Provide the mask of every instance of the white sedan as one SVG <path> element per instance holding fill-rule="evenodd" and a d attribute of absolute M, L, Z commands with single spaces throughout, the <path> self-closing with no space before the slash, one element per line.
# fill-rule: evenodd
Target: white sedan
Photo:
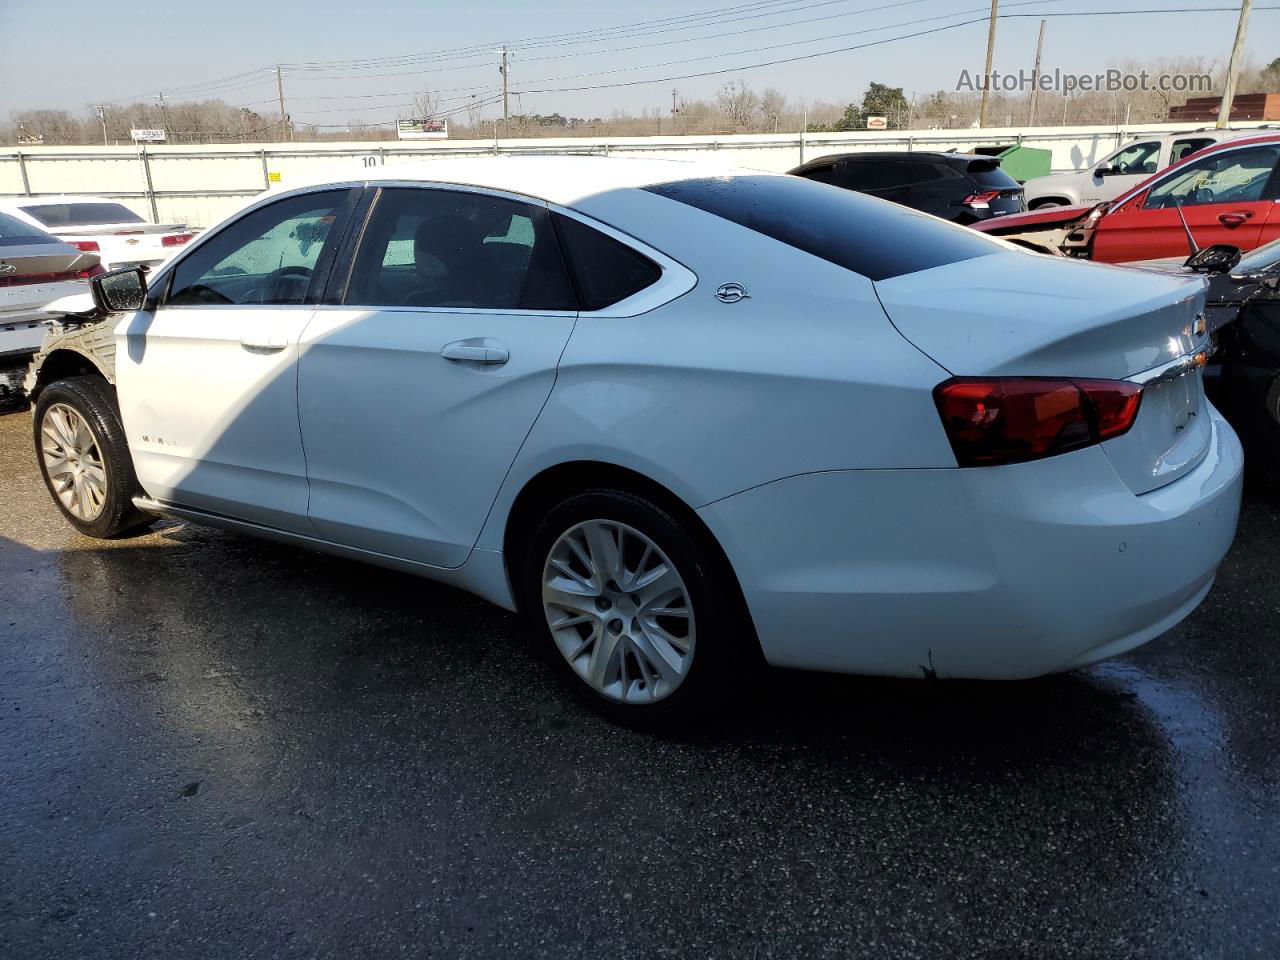
<path fill-rule="evenodd" d="M 193 234 L 182 224 L 152 224 L 117 200 L 105 197 L 60 195 L 0 199 L 0 212 L 15 217 L 41 229 L 81 251 L 98 255 L 105 269 L 133 266 L 158 267 L 193 238 Z"/>
<path fill-rule="evenodd" d="M 758 657 L 779 666 L 898 676 L 1018 678 L 1074 669 L 1132 649 L 1171 628 L 1200 604 L 1234 535 L 1241 489 L 1241 446 L 1203 393 L 1203 283 L 1033 254 L 897 205 L 794 177 L 649 161 L 525 157 L 424 163 L 364 180 L 273 192 L 201 237 L 143 287 L 136 272 L 94 280 L 103 307 L 131 312 L 47 346 L 32 372 L 38 459 L 56 503 L 80 531 L 108 537 L 155 513 L 271 536 L 437 578 L 534 617 L 565 676 L 593 701 L 622 714 L 652 718 L 708 701 Z M 67 378 L 77 352 L 97 372 Z"/>

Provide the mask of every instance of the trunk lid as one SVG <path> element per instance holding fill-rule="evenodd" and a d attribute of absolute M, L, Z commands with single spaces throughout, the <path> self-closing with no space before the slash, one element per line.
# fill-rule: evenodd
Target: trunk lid
<path fill-rule="evenodd" d="M 1181 366 L 1209 344 L 1203 326 L 1206 287 L 1203 278 L 1160 274 L 1057 257 L 1009 251 L 877 282 L 876 288 L 887 315 L 905 338 L 955 376 L 1047 377 L 1148 380 L 1135 423 L 1127 433 L 1101 445 L 1120 475 L 1134 493 L 1146 493 L 1192 470 L 1207 452 L 1211 434 L 1199 366 Z"/>

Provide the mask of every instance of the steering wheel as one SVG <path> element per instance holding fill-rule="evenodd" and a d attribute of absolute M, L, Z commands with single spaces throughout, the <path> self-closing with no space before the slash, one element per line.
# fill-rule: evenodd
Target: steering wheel
<path fill-rule="evenodd" d="M 300 302 L 304 297 L 313 272 L 310 268 L 299 265 L 292 265 L 279 268 L 266 276 L 263 282 L 263 290 L 266 295 L 261 302 L 265 303 Z"/>

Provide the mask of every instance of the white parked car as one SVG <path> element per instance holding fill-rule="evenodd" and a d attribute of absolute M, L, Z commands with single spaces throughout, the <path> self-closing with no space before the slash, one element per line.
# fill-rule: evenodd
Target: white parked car
<path fill-rule="evenodd" d="M 158 267 L 192 239 L 193 233 L 182 224 L 151 224 L 119 201 L 110 198 L 89 196 L 38 196 L 0 199 L 0 212 L 16 217 L 61 239 L 82 251 L 97 254 L 106 269 L 134 266 Z"/>
<path fill-rule="evenodd" d="M 52 316 L 47 307 L 50 302 L 66 296 L 88 292 L 87 279 L 104 271 L 96 255 L 79 251 L 33 226 L 7 214 L 0 213 L 0 364 L 7 365 L 32 355 L 40 346 Z"/>
<path fill-rule="evenodd" d="M 1249 135 L 1250 131 L 1204 128 L 1189 132 L 1152 135 L 1127 143 L 1087 169 L 1032 178 L 1024 183 L 1026 203 L 1029 210 L 1058 206 L 1090 205 L 1114 199 L 1154 174 L 1193 153 L 1220 141 Z"/>
<path fill-rule="evenodd" d="M 900 676 L 1018 678 L 1073 669 L 1130 650 L 1172 627 L 1203 600 L 1234 534 L 1241 488 L 1240 443 L 1202 393 L 1204 283 L 1034 254 L 891 203 L 797 177 L 717 170 L 681 163 L 581 157 L 531 157 L 429 162 L 356 182 L 324 184 L 269 194 L 199 238 L 143 286 L 136 270 L 92 281 L 110 320 L 48 344 L 31 369 L 38 459 L 54 500 L 76 529 L 106 537 L 159 513 L 309 545 L 448 582 L 535 617 L 567 678 L 606 707 L 650 718 L 704 701 L 756 656 L 780 666 Z"/>

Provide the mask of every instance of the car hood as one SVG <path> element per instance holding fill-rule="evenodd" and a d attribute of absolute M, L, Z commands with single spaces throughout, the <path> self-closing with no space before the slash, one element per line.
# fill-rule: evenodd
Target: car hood
<path fill-rule="evenodd" d="M 1024 213 L 1007 215 L 975 223 L 971 227 L 982 232 L 998 234 L 1009 232 L 1015 233 L 1031 229 L 1046 229 L 1067 224 L 1083 218 L 1093 210 L 1094 205 L 1086 206 L 1055 207 Z"/>
<path fill-rule="evenodd" d="M 1044 376 L 1125 379 L 1191 353 L 1203 345 L 1203 335 L 1194 333 L 1194 319 L 1204 306 L 1205 282 L 1199 275 L 1177 276 L 1012 250 L 876 282 L 883 308 L 901 334 L 948 371 L 959 376 Z"/>

